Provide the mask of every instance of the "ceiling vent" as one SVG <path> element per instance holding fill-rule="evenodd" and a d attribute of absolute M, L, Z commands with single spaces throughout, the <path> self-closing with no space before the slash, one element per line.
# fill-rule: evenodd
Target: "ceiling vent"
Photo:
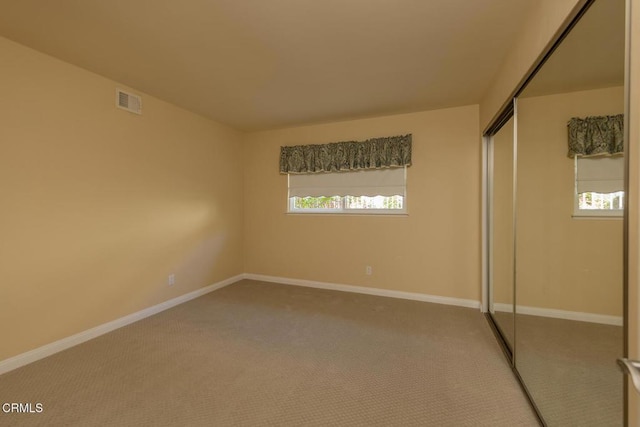
<path fill-rule="evenodd" d="M 141 114 L 142 100 L 140 96 L 130 93 L 124 91 L 120 89 L 116 89 L 116 106 L 120 108 L 136 114 Z"/>

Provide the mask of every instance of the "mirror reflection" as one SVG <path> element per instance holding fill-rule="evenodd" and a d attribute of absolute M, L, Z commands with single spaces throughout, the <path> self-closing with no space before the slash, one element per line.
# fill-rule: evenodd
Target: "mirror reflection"
<path fill-rule="evenodd" d="M 616 359 L 623 355 L 623 243 L 624 155 L 622 145 L 624 101 L 624 0 L 596 0 L 518 98 L 516 238 L 516 367 L 541 414 L 549 426 L 610 426 L 623 424 L 623 376 L 616 365 Z"/>
<path fill-rule="evenodd" d="M 489 309 L 494 320 L 509 348 L 513 354 L 514 332 L 514 266 L 513 189 L 514 139 L 514 120 L 512 116 L 492 138 L 492 168 L 491 199 L 490 206 L 492 222 L 490 229 L 490 266 L 491 277 L 489 282 L 491 295 Z"/>

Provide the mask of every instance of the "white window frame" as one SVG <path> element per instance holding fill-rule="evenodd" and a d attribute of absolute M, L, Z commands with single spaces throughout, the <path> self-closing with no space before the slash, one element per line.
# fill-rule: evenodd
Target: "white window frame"
<path fill-rule="evenodd" d="M 345 208 L 344 199 L 343 201 L 341 209 L 295 209 L 294 205 L 294 201 L 289 192 L 290 184 L 289 180 L 291 174 L 287 174 L 287 214 L 300 214 L 304 215 L 309 214 L 334 215 L 408 215 L 407 202 L 407 185 L 406 181 L 407 175 L 407 167 L 404 165 L 404 187 L 402 209 L 357 209 Z M 343 199 L 348 196 L 342 196 Z"/>
<path fill-rule="evenodd" d="M 578 181 L 578 156 L 574 156 L 574 201 L 573 218 L 604 218 L 619 219 L 623 218 L 624 213 L 624 209 L 580 209 L 579 206 Z M 627 198 L 625 193 L 624 203 L 627 204 Z"/>

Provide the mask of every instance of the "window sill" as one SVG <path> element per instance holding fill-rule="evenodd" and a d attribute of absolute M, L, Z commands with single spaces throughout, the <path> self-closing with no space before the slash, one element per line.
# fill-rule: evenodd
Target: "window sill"
<path fill-rule="evenodd" d="M 383 212 L 370 212 L 366 213 L 360 212 L 322 212 L 317 211 L 313 212 L 285 212 L 286 215 L 299 216 L 347 216 L 376 217 L 408 217 L 409 215 L 406 211 L 404 212 L 393 213 Z"/>
<path fill-rule="evenodd" d="M 624 215 L 591 215 L 573 214 L 571 218 L 573 219 L 580 220 L 622 220 L 624 219 Z"/>

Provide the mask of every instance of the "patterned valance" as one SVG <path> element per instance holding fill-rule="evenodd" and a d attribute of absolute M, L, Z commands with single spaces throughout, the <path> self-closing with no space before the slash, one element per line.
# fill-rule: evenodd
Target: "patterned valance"
<path fill-rule="evenodd" d="M 280 154 L 280 173 L 285 174 L 329 172 L 370 169 L 375 169 L 407 166 L 411 165 L 412 143 L 412 134 L 400 136 L 375 138 L 364 141 L 349 141 L 323 144 L 290 146 L 281 147 Z"/>
<path fill-rule="evenodd" d="M 568 128 L 569 138 L 568 143 L 569 149 L 568 156 L 572 158 L 576 156 L 589 156 L 607 154 L 623 153 L 624 131 L 624 114 L 609 116 L 595 116 L 583 118 L 572 118 L 568 123 Z"/>

